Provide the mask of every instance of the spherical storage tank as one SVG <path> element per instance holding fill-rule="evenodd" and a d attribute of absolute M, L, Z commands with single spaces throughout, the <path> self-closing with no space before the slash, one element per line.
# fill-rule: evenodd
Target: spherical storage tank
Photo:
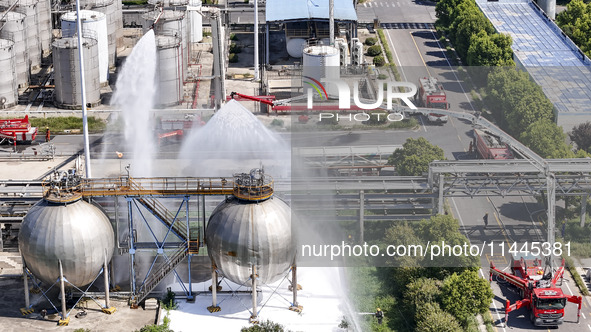
<path fill-rule="evenodd" d="M 109 60 L 108 37 L 106 15 L 100 12 L 87 10 L 80 10 L 83 34 L 89 31 L 96 36 L 98 48 L 99 72 L 99 78 L 101 85 L 105 86 L 108 82 Z M 74 37 L 77 32 L 76 22 L 77 18 L 76 12 L 68 12 L 61 16 L 62 37 Z"/>
<path fill-rule="evenodd" d="M 302 76 L 308 76 L 320 82 L 322 78 L 331 79 L 340 79 L 340 54 L 337 48 L 330 46 L 312 46 L 304 49 L 303 54 L 303 72 Z M 329 97 L 338 97 L 338 90 L 336 84 L 323 84 Z M 313 88 L 309 86 L 305 88 Z"/>
<path fill-rule="evenodd" d="M 57 107 L 70 109 L 80 109 L 82 104 L 80 76 L 80 67 L 78 53 L 78 40 L 75 36 L 68 38 L 55 39 L 52 44 L 54 70 L 55 92 L 54 91 L 55 104 Z M 99 63 L 97 41 L 90 38 L 83 38 L 83 59 L 84 57 L 86 103 L 96 107 L 100 102 Z"/>
<path fill-rule="evenodd" d="M 307 47 L 307 43 L 305 39 L 299 38 L 292 38 L 287 41 L 286 46 L 287 51 L 289 55 L 290 56 L 296 58 L 301 58 L 303 55 L 303 50 Z"/>
<path fill-rule="evenodd" d="M 105 257 L 110 261 L 114 248 L 114 233 L 108 217 L 97 207 L 80 199 L 71 203 L 55 202 L 44 199 L 33 206 L 23 220 L 19 234 L 19 248 L 26 264 L 32 274 L 47 284 L 52 285 L 59 277 L 59 259 L 62 263 L 64 276 L 71 284 L 79 287 L 89 284 L 94 280 L 102 268 Z"/>
<path fill-rule="evenodd" d="M 29 83 L 29 65 L 25 24 L 26 15 L 18 12 L 7 12 L 3 18 L 0 18 L 0 26 L 4 25 L 0 32 L 0 38 L 10 40 L 14 42 L 15 61 L 17 80 L 18 87 L 27 87 Z"/>
<path fill-rule="evenodd" d="M 248 202 L 233 197 L 223 202 L 213 211 L 206 229 L 206 242 L 209 256 L 223 276 L 236 283 L 243 284 L 249 279 L 252 272 L 252 263 L 256 266 L 259 280 L 264 283 L 270 283 L 279 279 L 287 272 L 294 263 L 296 251 L 292 235 L 291 220 L 291 211 L 288 205 L 278 198 L 273 198 L 260 202 Z"/>
<path fill-rule="evenodd" d="M 14 42 L 6 39 L 0 39 L 0 109 L 11 107 L 17 104 L 18 99 L 17 78 L 15 68 L 15 63 Z"/>
<path fill-rule="evenodd" d="M 182 100 L 183 92 L 182 69 L 182 50 L 180 38 L 169 36 L 156 35 L 157 57 L 158 64 L 157 67 L 157 78 L 158 86 L 157 105 L 164 106 L 178 105 Z"/>

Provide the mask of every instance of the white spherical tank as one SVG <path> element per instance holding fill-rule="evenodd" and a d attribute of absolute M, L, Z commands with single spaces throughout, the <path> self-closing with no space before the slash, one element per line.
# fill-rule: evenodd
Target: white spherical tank
<path fill-rule="evenodd" d="M 83 34 L 89 31 L 95 36 L 96 36 L 98 48 L 99 72 L 99 78 L 101 85 L 105 86 L 108 82 L 109 58 L 108 37 L 106 15 L 100 12 L 87 10 L 81 10 L 80 12 Z M 77 18 L 76 12 L 68 12 L 61 16 L 62 36 L 65 37 L 74 37 L 77 32 L 76 22 Z"/>
<path fill-rule="evenodd" d="M 309 77 L 322 83 L 322 78 L 338 80 L 340 77 L 340 54 L 337 48 L 329 46 L 311 46 L 303 50 L 303 80 L 306 81 L 306 77 Z M 335 84 L 323 84 L 329 97 L 338 98 L 338 90 Z M 312 86 L 306 84 L 305 89 L 312 89 Z"/>
<path fill-rule="evenodd" d="M 201 0 L 189 0 L 189 4 L 187 7 L 188 16 L 190 27 L 189 31 L 190 35 L 189 39 L 191 43 L 197 43 L 203 41 L 203 36 L 202 17 L 201 10 L 202 4 Z"/>
<path fill-rule="evenodd" d="M 18 100 L 17 78 L 15 68 L 15 63 L 14 42 L 6 39 L 0 39 L 0 109 L 11 107 L 17 104 Z"/>
<path fill-rule="evenodd" d="M 32 207 L 23 220 L 19 234 L 19 249 L 29 270 L 39 279 L 48 284 L 53 284 L 59 277 L 59 259 L 62 263 L 64 276 L 73 285 L 80 287 L 91 283 L 101 270 L 106 254 L 107 262 L 111 259 L 114 248 L 114 233 L 108 217 L 97 207 L 82 200 L 69 203 L 55 203 L 43 199 Z"/>
<path fill-rule="evenodd" d="M 71 109 L 80 109 L 82 104 L 80 76 L 80 65 L 78 53 L 78 39 L 74 37 L 64 38 L 54 40 L 52 44 L 55 88 L 54 95 L 54 102 L 57 107 Z M 85 75 L 85 81 L 86 103 L 93 107 L 100 104 L 100 93 L 99 70 L 98 49 L 96 39 L 83 38 L 83 52 Z"/>
<path fill-rule="evenodd" d="M 287 41 L 286 46 L 287 51 L 289 55 L 290 56 L 296 58 L 301 58 L 303 55 L 303 50 L 307 47 L 307 43 L 305 39 L 299 38 L 292 38 Z"/>
<path fill-rule="evenodd" d="M 158 90 L 156 103 L 160 106 L 167 106 L 178 105 L 182 100 L 183 93 L 182 70 L 183 63 L 182 60 L 182 50 L 180 38 L 169 36 L 156 35 L 157 57 L 157 74 Z"/>
<path fill-rule="evenodd" d="M 17 85 L 22 88 L 29 86 L 29 64 L 27 48 L 27 43 L 25 25 L 26 15 L 18 12 L 7 12 L 4 17 L 0 19 L 0 26 L 4 25 L 0 32 L 0 38 L 10 40 L 14 42 L 15 60 L 16 60 L 15 67 L 16 65 Z"/>
<path fill-rule="evenodd" d="M 243 284 L 249 279 L 252 272 L 252 264 L 256 266 L 259 280 L 264 283 L 270 283 L 279 279 L 287 272 L 294 263 L 296 250 L 292 234 L 291 219 L 291 211 L 288 205 L 278 198 L 271 198 L 261 202 L 248 202 L 232 197 L 218 205 L 210 217 L 206 230 L 206 242 L 209 256 L 223 276 L 238 284 Z"/>

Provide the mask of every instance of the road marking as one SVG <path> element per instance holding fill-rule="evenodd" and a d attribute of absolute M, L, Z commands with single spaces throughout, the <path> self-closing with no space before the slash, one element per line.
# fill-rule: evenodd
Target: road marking
<path fill-rule="evenodd" d="M 496 207 L 494 205 L 494 204 L 490 199 L 488 196 L 487 199 L 491 205 L 493 205 L 495 208 L 495 212 L 493 212 L 493 216 L 494 216 L 496 221 L 500 228 L 505 238 L 507 245 L 510 246 L 510 243 L 508 239 L 508 235 L 507 235 L 505 230 L 503 226 L 501 225 L 500 220 L 497 215 L 496 211 Z"/>
<path fill-rule="evenodd" d="M 399 67 L 401 71 L 404 79 L 406 81 L 408 81 L 405 74 L 399 58 L 395 48 L 388 30 L 385 31 L 388 38 L 389 44 L 393 51 L 395 56 L 398 63 L 398 69 Z"/>
<path fill-rule="evenodd" d="M 428 73 L 428 76 L 433 76 L 430 73 L 430 72 L 420 51 L 416 42 L 413 35 L 412 36 L 412 32 L 409 32 L 410 35 L 413 42 L 414 43 L 418 53 Z"/>
<path fill-rule="evenodd" d="M 587 325 L 589 329 L 590 331 L 591 329 L 591 325 L 587 324 Z"/>
<path fill-rule="evenodd" d="M 586 318 L 583 312 L 581 312 L 581 315 L 585 320 Z"/>
<path fill-rule="evenodd" d="M 465 228 L 465 226 L 462 219 L 458 208 L 455 202 L 454 198 L 451 198 L 453 204 L 455 208 L 457 213 L 458 219 L 460 222 L 463 228 Z M 469 242 L 471 243 L 470 239 L 468 234 L 466 233 L 465 235 Z M 453 213 L 452 211 L 452 215 L 453 217 Z"/>

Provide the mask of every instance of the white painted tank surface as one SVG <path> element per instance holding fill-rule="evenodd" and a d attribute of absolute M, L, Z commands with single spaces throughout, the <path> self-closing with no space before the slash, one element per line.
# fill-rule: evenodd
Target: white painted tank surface
<path fill-rule="evenodd" d="M 157 98 L 157 104 L 160 106 L 169 106 L 181 104 L 183 93 L 182 68 L 182 57 L 181 38 L 170 36 L 156 35 L 157 57 L 158 61 L 157 72 L 158 89 Z"/>
<path fill-rule="evenodd" d="M 320 82 L 322 78 L 331 79 L 340 79 L 340 54 L 337 48 L 329 46 L 311 46 L 303 50 L 303 78 L 305 82 L 305 76 L 310 77 Z M 329 98 L 338 98 L 338 90 L 335 84 L 323 84 L 326 89 Z M 310 85 L 306 84 L 306 88 L 312 88 Z"/>
<path fill-rule="evenodd" d="M 169 7 L 184 6 L 188 4 L 190 0 L 147 0 L 150 5 L 160 5 L 166 8 Z"/>
<path fill-rule="evenodd" d="M 39 19 L 39 38 L 41 46 L 42 55 L 47 56 L 51 50 L 52 31 L 51 18 L 51 0 L 38 0 L 37 12 Z"/>
<path fill-rule="evenodd" d="M 0 26 L 4 25 L 0 32 L 0 38 L 10 40 L 14 42 L 15 61 L 17 80 L 17 85 L 22 88 L 29 86 L 29 64 L 27 48 L 27 43 L 25 25 L 26 15 L 18 12 L 8 12 L 0 21 Z"/>
<path fill-rule="evenodd" d="M 80 69 L 77 44 L 78 40 L 74 37 L 55 39 L 52 44 L 52 48 L 54 69 L 54 78 L 55 84 L 54 101 L 57 107 L 71 109 L 80 109 L 82 104 L 80 76 Z M 99 65 L 98 54 L 98 47 L 96 39 L 83 38 L 83 53 L 85 74 L 86 102 L 94 106 L 98 105 L 100 101 Z"/>
<path fill-rule="evenodd" d="M 287 41 L 286 46 L 289 56 L 296 58 L 301 58 L 303 55 L 303 50 L 307 47 L 307 43 L 305 39 L 299 38 L 292 38 Z"/>
<path fill-rule="evenodd" d="M 117 50 L 117 41 L 122 32 L 123 26 L 121 12 L 121 8 L 118 4 L 118 1 L 112 0 L 80 0 L 80 7 L 82 8 L 100 12 L 105 14 L 107 23 L 107 33 L 109 53 L 109 67 L 114 68 L 116 64 Z"/>
<path fill-rule="evenodd" d="M 0 39 L 0 109 L 11 107 L 18 103 L 17 77 L 15 69 L 15 63 L 14 42 L 6 39 Z"/>
<path fill-rule="evenodd" d="M 203 31 L 201 10 L 202 4 L 201 0 L 189 0 L 189 4 L 187 7 L 188 18 L 190 27 L 189 32 L 190 35 L 189 40 L 192 43 L 197 43 L 203 41 Z"/>
<path fill-rule="evenodd" d="M 99 62 L 99 75 L 100 83 L 104 86 L 108 84 L 109 58 L 108 37 L 106 15 L 98 11 L 82 10 L 80 12 L 81 17 L 83 34 L 91 31 L 97 38 Z M 76 22 L 77 16 L 75 11 L 73 12 L 68 12 L 61 16 L 62 36 L 64 37 L 74 37 L 77 31 Z"/>
<path fill-rule="evenodd" d="M 172 10 L 164 10 L 160 16 L 154 27 L 154 31 L 156 35 L 161 35 L 172 36 L 180 38 L 182 47 L 182 58 L 183 64 L 182 69 L 182 75 L 183 81 L 186 77 L 186 73 L 188 66 L 188 37 L 186 16 L 184 11 Z M 150 28 L 159 14 L 158 10 L 143 14 L 144 22 L 143 27 L 144 33 Z"/>
<path fill-rule="evenodd" d="M 27 44 L 27 48 L 29 64 L 30 69 L 35 69 L 40 68 L 42 54 L 38 12 L 37 8 L 38 4 L 38 0 L 20 0 L 14 10 L 15 11 L 26 15 L 25 21 L 25 25 Z M 11 0 L 0 0 L 0 7 L 6 8 L 12 5 L 15 2 Z"/>

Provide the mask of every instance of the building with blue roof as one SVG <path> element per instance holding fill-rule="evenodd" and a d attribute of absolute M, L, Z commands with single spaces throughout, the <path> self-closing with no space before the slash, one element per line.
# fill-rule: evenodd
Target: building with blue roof
<path fill-rule="evenodd" d="M 527 71 L 536 83 L 540 85 L 546 95 L 554 105 L 557 122 L 565 131 L 569 131 L 577 124 L 591 120 L 591 61 L 560 29 L 539 7 L 530 0 L 502 0 L 496 1 L 476 0 L 477 4 L 498 32 L 508 34 L 512 37 L 513 41 L 512 47 L 516 64 Z"/>

